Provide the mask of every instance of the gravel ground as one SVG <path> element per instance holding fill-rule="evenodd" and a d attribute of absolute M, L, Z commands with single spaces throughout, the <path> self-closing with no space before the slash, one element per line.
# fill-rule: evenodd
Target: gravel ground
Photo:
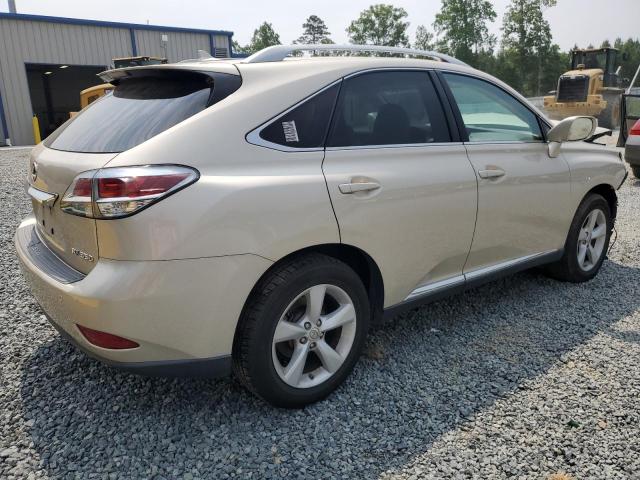
<path fill-rule="evenodd" d="M 620 192 L 618 239 L 599 276 L 586 285 L 561 284 L 529 271 L 409 313 L 373 331 L 366 353 L 347 383 L 326 401 L 299 411 L 276 410 L 258 401 L 231 381 L 149 379 L 112 370 L 76 351 L 49 326 L 21 278 L 12 245 L 13 231 L 30 206 L 22 189 L 27 151 L 0 151 L 0 478 L 385 478 L 570 478 L 577 479 L 640 478 L 640 219 L 640 182 L 630 179 Z"/>

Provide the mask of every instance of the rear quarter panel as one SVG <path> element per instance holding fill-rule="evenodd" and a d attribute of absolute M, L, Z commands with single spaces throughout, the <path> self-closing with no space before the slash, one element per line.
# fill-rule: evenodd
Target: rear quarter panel
<path fill-rule="evenodd" d="M 339 243 L 339 237 L 336 223 L 321 170 L 322 152 L 288 154 L 255 147 L 239 147 L 244 153 L 255 157 L 256 161 L 237 164 L 222 164 L 200 165 L 200 179 L 194 184 L 132 217 L 118 220 L 96 220 L 100 257 L 124 260 L 162 260 L 207 257 L 250 253 L 276 260 L 290 252 L 318 243 Z"/>
<path fill-rule="evenodd" d="M 250 144 L 245 140 L 246 133 L 336 79 L 337 72 L 330 72 L 308 78 L 293 68 L 290 75 L 271 75 L 267 72 L 255 72 L 250 69 L 238 91 L 217 104 L 131 150 L 122 153 L 109 163 L 108 167 L 165 163 L 189 165 L 198 169 L 201 176 L 197 182 L 132 217 L 116 220 L 98 220 L 96 224 L 100 257 L 127 260 L 164 260 L 218 256 L 250 253 L 276 260 L 296 250 L 317 244 L 340 242 L 337 223 L 331 205 L 322 171 L 323 152 L 283 152 Z"/>

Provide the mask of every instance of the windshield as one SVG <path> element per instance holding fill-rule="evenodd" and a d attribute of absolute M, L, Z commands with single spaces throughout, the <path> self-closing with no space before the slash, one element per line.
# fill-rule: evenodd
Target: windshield
<path fill-rule="evenodd" d="M 191 75 L 187 78 L 137 77 L 124 80 L 113 91 L 84 109 L 75 117 L 64 124 L 44 142 L 47 147 L 58 150 L 89 153 L 118 153 L 134 147 L 142 143 L 203 110 L 208 106 L 212 88 L 209 77 Z"/>
<path fill-rule="evenodd" d="M 583 64 L 585 67 L 585 69 L 599 69 L 606 70 L 606 52 L 600 51 L 593 51 L 591 52 L 574 52 L 573 55 L 572 68 L 577 69 L 578 65 Z"/>

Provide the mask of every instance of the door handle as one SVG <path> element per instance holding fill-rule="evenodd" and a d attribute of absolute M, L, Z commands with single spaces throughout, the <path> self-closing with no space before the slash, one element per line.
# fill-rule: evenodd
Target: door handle
<path fill-rule="evenodd" d="M 351 183 L 339 184 L 339 189 L 341 193 L 346 194 L 354 194 L 352 193 L 371 191 L 381 188 L 380 184 L 376 182 L 353 182 Z"/>
<path fill-rule="evenodd" d="M 479 177 L 485 179 L 503 177 L 506 173 L 504 170 L 497 168 L 494 169 L 480 170 L 478 172 Z"/>

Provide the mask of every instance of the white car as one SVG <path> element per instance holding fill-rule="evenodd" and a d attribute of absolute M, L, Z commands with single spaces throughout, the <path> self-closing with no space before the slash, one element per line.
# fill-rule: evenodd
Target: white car
<path fill-rule="evenodd" d="M 341 384 L 358 360 L 370 322 L 515 271 L 546 264 L 550 273 L 563 281 L 582 282 L 595 277 L 605 257 L 616 213 L 616 191 L 627 176 L 619 154 L 587 142 L 597 125 L 591 117 L 573 117 L 555 125 L 509 86 L 452 58 L 437 53 L 379 47 L 298 45 L 270 47 L 246 59 L 193 61 L 106 71 L 101 78 L 116 85 L 114 92 L 91 105 L 32 150 L 28 178 L 34 212 L 18 227 L 15 244 L 27 279 L 38 302 L 57 329 L 86 352 L 111 365 L 150 374 L 215 376 L 232 373 L 255 394 L 278 406 L 299 407 L 323 398 Z M 352 56 L 288 57 L 296 50 L 382 51 L 386 56 Z"/>

